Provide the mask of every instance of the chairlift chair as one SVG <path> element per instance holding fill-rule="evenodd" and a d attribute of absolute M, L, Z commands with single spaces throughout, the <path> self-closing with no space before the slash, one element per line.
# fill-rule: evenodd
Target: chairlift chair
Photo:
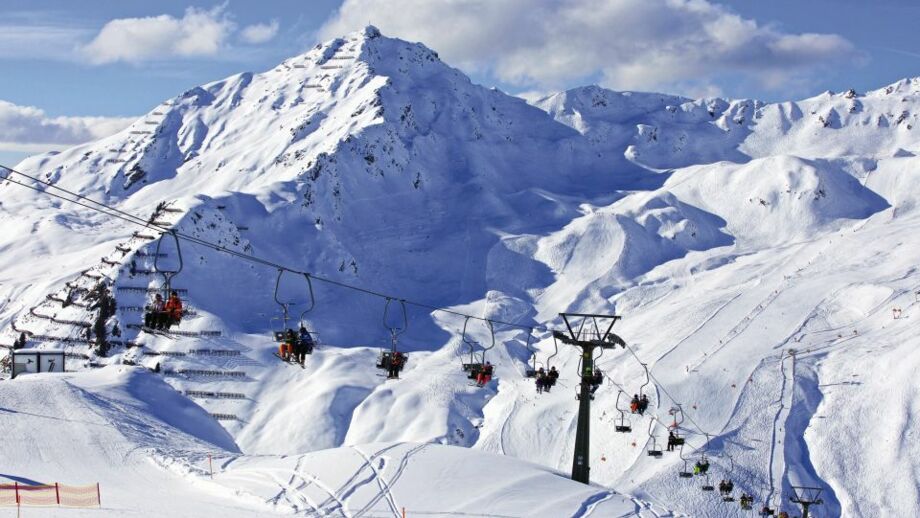
<path fill-rule="evenodd" d="M 494 326 L 491 320 L 484 320 L 490 332 L 491 342 L 488 347 L 483 347 L 477 342 L 467 337 L 467 326 L 471 317 L 466 317 L 463 330 L 462 341 L 468 345 L 470 352 L 470 362 L 462 364 L 463 371 L 468 372 L 468 379 L 472 380 L 476 380 L 486 367 L 486 353 L 495 346 L 495 335 Z M 478 357 L 476 356 L 475 349 L 476 344 L 483 348 Z"/>
<path fill-rule="evenodd" d="M 310 299 L 310 305 L 305 310 L 301 312 L 299 319 L 298 340 L 300 340 L 300 328 L 306 331 L 313 343 L 307 345 L 306 354 L 312 354 L 318 342 L 317 338 L 318 334 L 307 327 L 305 318 L 307 314 L 315 308 L 315 297 L 311 277 L 309 273 L 304 274 L 307 282 Z"/>
<path fill-rule="evenodd" d="M 383 320 L 383 324 L 390 334 L 390 350 L 381 350 L 376 363 L 377 368 L 388 372 L 388 379 L 398 379 L 399 373 L 403 369 L 408 358 L 406 354 L 398 351 L 398 339 L 408 328 L 408 314 L 406 304 L 404 300 L 398 300 L 402 316 L 402 324 L 391 325 L 389 318 L 389 310 L 394 299 L 387 297 L 384 309 Z"/>
<path fill-rule="evenodd" d="M 624 393 L 621 389 L 618 393 L 616 404 L 616 408 L 620 414 L 619 420 L 615 420 L 615 432 L 622 433 L 628 433 L 632 431 L 630 423 L 626 416 L 626 412 L 619 408 L 619 404 L 620 396 L 624 394 Z"/>
<path fill-rule="evenodd" d="M 464 321 L 463 332 L 462 330 L 461 340 L 469 349 L 469 353 L 470 359 L 468 363 L 461 363 L 462 371 L 470 373 L 470 379 L 475 379 L 475 377 L 481 370 L 482 366 L 482 362 L 476 362 L 475 353 L 475 347 L 479 343 L 468 338 L 467 333 L 467 329 L 468 323 L 471 317 L 467 316 Z"/>
<path fill-rule="evenodd" d="M 732 479 L 734 471 L 734 465 L 732 456 L 727 453 L 724 454 L 729 458 L 730 464 L 730 468 L 728 474 L 727 481 L 731 486 L 732 490 L 734 486 Z M 722 494 L 722 498 L 724 502 L 734 502 L 735 500 L 732 494 L 731 495 L 732 491 L 731 489 Z"/>
<path fill-rule="evenodd" d="M 701 487 L 702 491 L 707 492 L 712 492 L 716 489 L 715 488 L 711 483 L 708 473 L 705 476 L 705 481 L 703 485 Z"/>
<path fill-rule="evenodd" d="M 272 330 L 272 338 L 275 343 L 285 343 L 289 342 L 287 335 L 289 330 L 294 333 L 294 343 L 288 344 L 292 349 L 300 342 L 299 333 L 299 329 L 296 331 L 289 326 L 290 317 L 289 308 L 295 302 L 287 301 L 282 301 L 279 297 L 281 281 L 286 270 L 279 268 L 274 291 L 273 297 L 275 301 L 281 309 L 281 315 L 270 318 L 270 327 Z M 310 300 L 310 305 L 300 315 L 300 325 L 304 326 L 304 316 L 315 308 L 315 297 L 312 285 L 312 281 L 309 274 L 304 274 L 307 282 L 308 292 Z M 308 347 L 306 353 L 311 355 L 314 347 Z M 314 335 L 310 333 L 312 339 Z"/>
<path fill-rule="evenodd" d="M 684 418 L 681 404 L 678 403 L 676 407 L 671 409 L 669 413 L 674 416 L 674 423 L 669 427 L 669 431 L 673 432 L 674 437 L 672 441 L 675 446 L 683 446 L 685 443 L 685 438 L 679 435 L 680 426 L 684 420 Z"/>
<path fill-rule="evenodd" d="M 182 271 L 184 263 L 179 240 L 175 230 L 162 233 L 157 243 L 154 255 L 154 263 L 153 267 L 155 271 L 163 276 L 164 280 L 164 284 L 163 288 L 166 296 L 168 297 L 169 293 L 172 289 L 172 279 Z M 174 242 L 178 261 L 178 265 L 173 269 L 164 268 L 161 263 L 161 259 L 167 255 L 161 252 L 161 248 L 163 241 L 168 234 Z"/>
<path fill-rule="evenodd" d="M 648 433 L 651 440 L 651 445 L 647 451 L 647 455 L 651 457 L 657 458 L 661 458 L 663 456 L 663 452 L 660 448 L 655 437 L 652 432 L 654 428 L 655 419 L 650 420 L 649 429 Z"/>
<path fill-rule="evenodd" d="M 525 377 L 530 378 L 535 378 L 538 368 L 537 355 L 535 350 L 531 350 L 531 346 L 533 335 L 533 330 L 532 328 L 528 330 L 528 334 L 527 341 L 525 347 L 528 351 L 531 351 L 531 358 L 532 366 L 528 365 L 525 371 Z"/>
<path fill-rule="evenodd" d="M 688 471 L 689 467 L 689 461 L 685 460 L 684 465 L 682 470 L 678 472 L 678 476 L 681 478 L 692 478 L 693 476 L 692 472 Z"/>

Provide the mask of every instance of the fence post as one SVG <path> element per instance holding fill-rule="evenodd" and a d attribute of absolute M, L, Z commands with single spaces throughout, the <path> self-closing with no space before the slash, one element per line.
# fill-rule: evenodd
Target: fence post
<path fill-rule="evenodd" d="M 59 483 L 55 482 L 56 499 L 57 505 L 61 506 L 61 503 L 59 491 Z"/>
<path fill-rule="evenodd" d="M 20 498 L 18 486 L 18 481 L 14 481 L 15 495 L 17 507 L 21 506 L 20 505 Z"/>
<path fill-rule="evenodd" d="M 101 496 L 100 485 L 97 481 L 96 487 L 97 485 L 97 504 L 101 509 Z"/>
<path fill-rule="evenodd" d="M 213 479 L 213 471 L 212 456 L 210 453 L 208 454 L 209 464 L 210 478 Z"/>

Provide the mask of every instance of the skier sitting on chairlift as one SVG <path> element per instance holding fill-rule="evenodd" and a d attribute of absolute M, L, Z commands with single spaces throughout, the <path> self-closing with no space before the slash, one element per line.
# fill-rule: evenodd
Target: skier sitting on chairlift
<path fill-rule="evenodd" d="M 678 444 L 677 437 L 672 429 L 669 433 L 667 443 L 667 451 L 674 451 L 675 447 Z"/>
<path fill-rule="evenodd" d="M 704 461 L 697 461 L 694 466 L 694 475 L 702 475 L 707 473 L 709 468 L 709 461 L 702 462 Z"/>
<path fill-rule="evenodd" d="M 751 510 L 753 502 L 753 497 L 747 494 L 742 494 L 739 500 L 740 506 L 743 510 Z"/>
<path fill-rule="evenodd" d="M 644 414 L 644 413 L 648 407 L 649 403 L 649 399 L 648 399 L 647 395 L 643 394 L 640 398 L 639 401 L 638 410 L 639 414 Z"/>
<path fill-rule="evenodd" d="M 536 371 L 535 378 L 535 382 L 537 393 L 539 394 L 547 390 L 548 392 L 548 378 L 545 370 L 542 366 Z"/>
<path fill-rule="evenodd" d="M 593 399 L 595 393 L 603 381 L 603 373 L 600 369 L 596 369 L 590 380 L 591 389 L 590 390 L 591 399 Z"/>
<path fill-rule="evenodd" d="M 721 494 L 726 495 L 730 494 L 733 490 L 733 483 L 729 480 L 723 479 L 719 485 L 719 490 Z"/>
<path fill-rule="evenodd" d="M 313 342 L 309 334 L 303 326 L 301 326 L 299 335 L 295 337 L 291 329 L 286 337 L 292 347 L 293 353 L 293 360 L 304 367 L 306 355 L 312 350 Z"/>
<path fill-rule="evenodd" d="M 553 365 L 547 374 L 547 380 L 545 388 L 545 392 L 549 392 L 551 387 L 555 385 L 557 380 L 559 376 L 559 373 Z"/>
<path fill-rule="evenodd" d="M 789 518 L 789 516 L 787 512 L 785 511 L 781 511 L 777 516 L 777 518 Z"/>
<path fill-rule="evenodd" d="M 155 296 L 153 301 L 146 307 L 147 311 L 144 320 L 144 326 L 151 329 L 160 329 L 164 327 L 166 318 L 165 305 L 161 294 L 157 293 Z"/>
<path fill-rule="evenodd" d="M 311 354 L 315 346 L 315 343 L 312 336 L 306 328 L 302 324 L 299 329 L 299 335 L 298 340 L 303 346 L 305 354 Z"/>
<path fill-rule="evenodd" d="M 291 361 L 294 354 L 294 345 L 297 341 L 296 336 L 293 330 L 289 328 L 285 333 L 282 341 L 279 346 L 279 355 L 283 361 Z"/>
<path fill-rule="evenodd" d="M 166 317 L 165 320 L 165 328 L 168 329 L 173 325 L 179 325 L 182 319 L 183 305 L 176 291 L 172 291 L 164 307 Z"/>
<path fill-rule="evenodd" d="M 477 386 L 482 387 L 490 381 L 492 377 L 493 369 L 491 362 L 486 362 L 482 367 L 480 371 L 477 376 Z"/>
<path fill-rule="evenodd" d="M 393 379 L 399 379 L 399 373 L 402 369 L 405 362 L 405 357 L 402 352 L 397 351 L 391 354 L 389 359 L 388 366 L 388 378 Z"/>
<path fill-rule="evenodd" d="M 630 403 L 630 411 L 635 414 L 639 412 L 640 402 L 639 398 L 637 394 L 634 394 L 634 395 Z"/>

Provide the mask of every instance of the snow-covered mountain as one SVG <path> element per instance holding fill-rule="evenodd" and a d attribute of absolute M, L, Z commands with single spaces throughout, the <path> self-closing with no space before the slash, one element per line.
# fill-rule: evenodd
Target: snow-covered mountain
<path fill-rule="evenodd" d="M 628 351 L 607 352 L 599 364 L 628 395 L 644 386 L 659 421 L 632 415 L 632 433 L 614 434 L 618 390 L 607 382 L 595 400 L 593 481 L 635 496 L 635 514 L 650 513 L 645 502 L 694 516 L 742 516 L 741 509 L 699 489 L 700 481 L 676 477 L 685 462 L 672 452 L 657 460 L 644 454 L 653 437 L 663 442 L 674 405 L 683 404 L 688 443 L 713 459 L 713 479 L 729 476 L 758 501 L 787 502 L 793 483 L 824 487 L 824 512 L 830 516 L 898 515 L 920 507 L 916 476 L 920 461 L 907 447 L 918 429 L 910 375 L 920 359 L 910 346 L 920 287 L 915 172 L 920 140 L 914 137 L 920 80 L 904 81 L 874 92 L 833 94 L 782 104 L 617 92 L 590 86 L 546 97 L 534 105 L 474 83 L 422 45 L 388 38 L 372 28 L 325 43 L 262 74 L 246 73 L 196 88 L 158 106 L 122 133 L 57 154 L 30 158 L 15 168 L 59 186 L 245 254 L 388 294 L 522 325 L 553 326 L 560 311 L 616 312 L 624 317 L 616 330 L 649 368 L 654 381 Z M 402 380 L 386 382 L 374 366 L 376 352 L 388 343 L 382 299 L 314 281 L 311 302 L 306 280 L 183 241 L 183 268 L 174 281 L 192 308 L 176 336 L 151 335 L 137 329 L 147 290 L 162 286 L 153 269 L 158 245 L 151 231 L 5 182 L 0 188 L 0 207 L 5 231 L 0 238 L 0 342 L 9 345 L 23 331 L 35 347 L 68 346 L 71 370 L 123 362 L 161 368 L 165 380 L 219 418 L 232 439 L 227 455 L 282 455 L 299 455 L 331 448 L 346 462 L 349 452 L 334 448 L 382 443 L 443 443 L 499 453 L 564 471 L 571 467 L 578 357 L 541 330 L 534 339 L 537 361 L 561 368 L 560 387 L 538 397 L 525 372 L 527 332 L 501 325 L 487 357 L 496 364 L 496 381 L 484 389 L 470 387 L 461 369 L 463 318 L 410 306 L 400 348 L 411 352 Z M 294 322 L 302 316 L 323 344 L 302 369 L 278 362 L 269 337 L 280 313 L 276 299 L 291 303 Z M 116 298 L 116 312 L 103 323 L 113 347 L 104 358 L 97 354 L 94 298 L 107 289 Z M 588 494 L 544 512 L 588 515 L 597 496 Z M 202 458 L 173 449 L 166 455 L 178 466 L 197 466 Z M 163 240 L 159 266 L 177 267 L 175 244 Z M 470 335 L 482 344 L 491 344 L 486 326 L 470 321 Z M 229 484 L 257 502 L 272 492 Z M 889 476 L 887 494 L 863 482 Z M 266 459 L 262 471 L 297 469 Z"/>

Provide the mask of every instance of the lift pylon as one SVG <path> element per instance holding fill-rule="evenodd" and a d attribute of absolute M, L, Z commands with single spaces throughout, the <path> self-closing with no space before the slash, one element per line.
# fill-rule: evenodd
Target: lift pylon
<path fill-rule="evenodd" d="M 820 495 L 823 490 L 822 488 L 809 487 L 803 486 L 791 486 L 794 494 L 790 498 L 790 502 L 800 505 L 802 508 L 802 518 L 808 518 L 809 514 L 809 508 L 813 505 L 822 505 L 824 500 L 820 499 Z"/>
<path fill-rule="evenodd" d="M 572 479 L 586 484 L 590 484 L 590 428 L 591 380 L 594 374 L 594 349 L 611 349 L 618 345 L 625 348 L 625 341 L 611 331 L 613 326 L 621 317 L 616 315 L 585 314 L 577 313 L 559 313 L 566 327 L 566 331 L 553 331 L 554 337 L 566 344 L 580 348 L 582 357 L 580 377 L 579 410 L 572 473 Z"/>

